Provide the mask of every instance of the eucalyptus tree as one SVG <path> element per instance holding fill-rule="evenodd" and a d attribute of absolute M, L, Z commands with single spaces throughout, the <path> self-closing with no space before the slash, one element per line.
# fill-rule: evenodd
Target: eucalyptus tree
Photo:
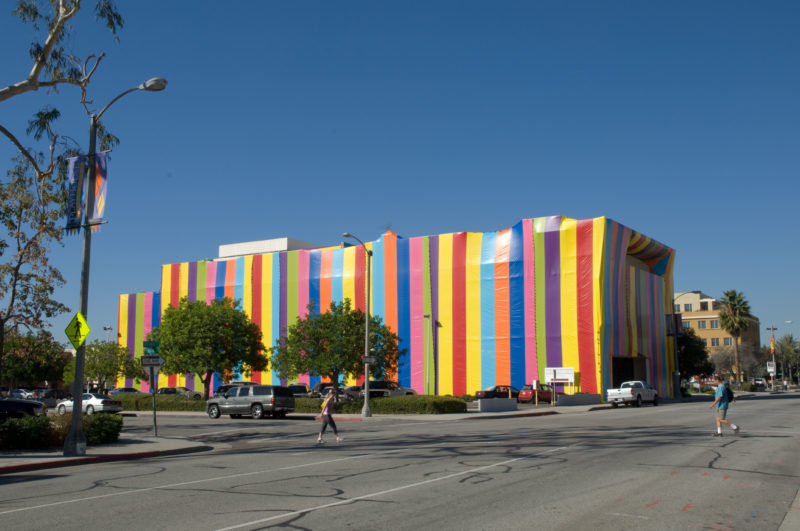
<path fill-rule="evenodd" d="M 721 328 L 733 337 L 734 357 L 734 381 L 740 384 L 740 375 L 741 369 L 739 351 L 739 340 L 742 334 L 746 331 L 750 324 L 752 319 L 749 303 L 742 293 L 735 290 L 728 290 L 723 293 L 723 297 L 718 300 L 719 306 L 719 318 Z"/>
<path fill-rule="evenodd" d="M 7 173 L 7 179 L 0 184 L 0 220 L 7 232 L 0 234 L 0 381 L 2 377 L 4 335 L 9 330 L 17 333 L 21 327 L 31 332 L 44 326 L 51 317 L 69 310 L 66 306 L 53 299 L 54 289 L 65 282 L 60 272 L 49 260 L 49 252 L 53 245 L 61 244 L 63 230 L 58 227 L 58 220 L 63 217 L 66 199 L 65 184 L 67 167 L 66 158 L 78 152 L 77 145 L 66 135 L 56 132 L 56 122 L 62 114 L 57 108 L 43 104 L 63 87 L 74 87 L 78 93 L 77 101 L 89 114 L 92 102 L 88 97 L 87 89 L 105 54 L 90 53 L 84 58 L 74 55 L 67 45 L 75 42 L 74 35 L 80 22 L 78 16 L 83 6 L 81 0 L 18 0 L 12 14 L 31 27 L 34 40 L 28 47 L 32 68 L 26 73 L 20 73 L 19 80 L 0 87 L 0 104 L 19 106 L 23 100 L 14 98 L 32 93 L 41 94 L 39 105 L 26 125 L 0 123 L 0 136 L 8 140 L 18 153 Z M 97 0 L 94 9 L 95 19 L 102 21 L 115 37 L 124 23 L 112 0 Z M 99 149 L 107 149 L 117 143 L 118 139 L 101 128 Z M 8 114 L 0 109 L 0 120 L 6 122 Z"/>

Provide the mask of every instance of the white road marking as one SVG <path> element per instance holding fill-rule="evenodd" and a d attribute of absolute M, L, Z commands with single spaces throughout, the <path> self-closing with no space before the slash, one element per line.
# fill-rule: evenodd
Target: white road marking
<path fill-rule="evenodd" d="M 566 449 L 569 447 L 560 447 L 549 450 L 502 461 L 493 464 L 476 467 L 443 476 L 371 493 L 359 496 L 295 511 L 287 512 L 282 514 L 269 517 L 219 529 L 216 531 L 228 531 L 245 527 L 261 524 L 275 520 L 299 515 L 323 509 L 351 503 L 355 501 L 372 498 L 436 482 L 442 481 L 496 467 Z"/>

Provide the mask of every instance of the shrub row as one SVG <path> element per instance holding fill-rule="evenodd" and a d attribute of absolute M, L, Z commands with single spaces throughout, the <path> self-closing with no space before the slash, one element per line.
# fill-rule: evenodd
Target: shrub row
<path fill-rule="evenodd" d="M 0 424 L 0 450 L 15 450 L 46 449 L 58 447 L 62 447 L 71 425 L 71 414 L 61 416 L 51 417 L 43 416 L 35 417 L 11 418 Z M 113 443 L 118 441 L 123 424 L 123 420 L 120 415 L 107 413 L 98 413 L 83 417 L 83 431 L 89 446 L 94 445 Z"/>
<path fill-rule="evenodd" d="M 156 395 L 156 411 L 198 411 L 203 412 L 206 408 L 206 401 L 200 400 L 188 399 L 184 397 L 175 395 Z M 121 401 L 124 411 L 152 411 L 153 407 L 152 402 L 152 394 L 148 393 L 136 393 L 134 394 L 124 394 L 118 395 L 112 398 Z"/>
<path fill-rule="evenodd" d="M 370 408 L 373 413 L 380 414 L 431 414 L 464 413 L 468 410 L 465 401 L 459 398 L 438 396 L 420 395 L 408 396 L 385 397 L 370 399 Z M 295 403 L 297 413 L 311 413 L 316 414 L 320 413 L 322 400 L 311 398 L 296 398 Z M 363 400 L 353 400 L 337 402 L 334 409 L 335 413 L 350 414 L 356 414 L 361 413 L 363 406 Z"/>

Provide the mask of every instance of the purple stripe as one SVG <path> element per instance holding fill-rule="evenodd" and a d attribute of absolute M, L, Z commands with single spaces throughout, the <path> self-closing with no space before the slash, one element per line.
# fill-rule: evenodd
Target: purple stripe
<path fill-rule="evenodd" d="M 190 302 L 195 302 L 197 293 L 197 261 L 189 263 L 187 294 L 188 300 Z"/>
<path fill-rule="evenodd" d="M 438 395 L 438 325 L 438 270 L 439 268 L 438 263 L 439 235 L 429 237 L 430 276 L 431 292 L 431 310 L 433 335 L 434 373 L 433 377 L 435 386 L 435 394 Z"/>
<path fill-rule="evenodd" d="M 285 337 L 285 332 L 287 325 L 287 297 L 288 289 L 287 285 L 288 267 L 288 256 L 286 252 L 281 252 L 279 256 L 280 268 L 280 328 L 279 332 L 281 337 Z"/>
<path fill-rule="evenodd" d="M 129 354 L 129 359 L 134 359 L 135 355 L 135 345 L 136 337 L 135 339 L 136 316 L 136 294 L 128 294 L 128 312 L 127 335 L 126 347 L 127 347 Z M 126 387 L 133 387 L 133 378 L 126 378 Z"/>
<path fill-rule="evenodd" d="M 560 216 L 556 216 L 547 218 L 546 225 L 546 231 L 544 235 L 545 251 L 545 305 L 546 339 L 546 359 L 549 367 L 560 367 L 562 363 L 562 358 L 560 292 Z"/>

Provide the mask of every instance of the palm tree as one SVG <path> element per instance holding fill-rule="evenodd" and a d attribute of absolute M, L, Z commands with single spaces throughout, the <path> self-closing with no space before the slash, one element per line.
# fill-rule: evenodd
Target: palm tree
<path fill-rule="evenodd" d="M 723 293 L 723 297 L 719 301 L 719 313 L 720 325 L 726 332 L 732 336 L 734 349 L 734 381 L 740 386 L 739 339 L 749 325 L 752 317 L 749 303 L 742 293 L 735 290 L 728 290 Z"/>
<path fill-rule="evenodd" d="M 782 368 L 781 372 L 785 380 L 793 381 L 792 371 L 792 367 L 796 365 L 800 359 L 800 343 L 791 333 L 780 338 L 776 345 L 776 354 L 781 364 Z"/>

